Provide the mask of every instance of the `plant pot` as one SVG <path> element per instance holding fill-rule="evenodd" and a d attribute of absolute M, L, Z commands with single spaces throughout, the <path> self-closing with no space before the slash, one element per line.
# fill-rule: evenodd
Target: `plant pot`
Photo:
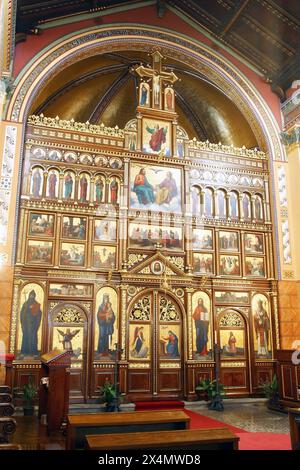
<path fill-rule="evenodd" d="M 33 416 L 34 414 L 34 406 L 29 406 L 31 407 L 23 407 L 24 416 Z"/>

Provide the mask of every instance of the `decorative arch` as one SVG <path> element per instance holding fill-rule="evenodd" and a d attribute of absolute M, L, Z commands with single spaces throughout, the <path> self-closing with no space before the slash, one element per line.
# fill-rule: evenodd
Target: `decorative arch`
<path fill-rule="evenodd" d="M 280 142 L 278 126 L 273 115 L 264 100 L 240 71 L 217 53 L 205 45 L 195 40 L 162 28 L 130 25 L 117 26 L 113 25 L 101 26 L 85 29 L 65 36 L 46 48 L 34 57 L 27 68 L 22 71 L 16 81 L 16 88 L 8 106 L 6 119 L 18 122 L 25 122 L 30 106 L 35 96 L 43 85 L 58 72 L 61 68 L 89 56 L 115 51 L 131 49 L 149 52 L 159 49 L 163 55 L 172 57 L 202 73 L 214 84 L 220 88 L 236 105 L 246 118 L 258 140 L 260 146 L 268 150 L 272 158 L 284 160 L 284 150 Z"/>

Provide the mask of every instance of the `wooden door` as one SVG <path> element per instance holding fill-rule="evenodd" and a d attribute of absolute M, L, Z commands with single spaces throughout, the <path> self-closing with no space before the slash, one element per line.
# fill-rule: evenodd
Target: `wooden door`
<path fill-rule="evenodd" d="M 220 380 L 225 386 L 225 390 L 232 395 L 237 394 L 243 394 L 248 395 L 250 383 L 249 376 L 249 348 L 248 327 L 245 319 L 241 313 L 233 309 L 227 309 L 218 316 L 218 343 L 220 350 Z"/>
<path fill-rule="evenodd" d="M 132 304 L 129 314 L 128 356 L 129 360 L 128 381 L 128 393 L 132 399 L 141 399 L 177 398 L 183 396 L 183 359 L 184 355 L 183 348 L 182 321 L 181 311 L 176 302 L 168 294 L 158 291 L 154 291 L 141 296 Z"/>

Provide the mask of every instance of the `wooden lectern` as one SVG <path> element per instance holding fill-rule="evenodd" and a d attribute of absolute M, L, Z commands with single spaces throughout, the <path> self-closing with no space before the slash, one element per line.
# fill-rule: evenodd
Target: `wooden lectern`
<path fill-rule="evenodd" d="M 41 356 L 41 370 L 39 396 L 39 419 L 43 415 L 47 414 L 47 429 L 48 433 L 59 430 L 68 412 L 69 402 L 69 381 L 71 358 L 70 352 L 58 350 L 56 349 Z"/>

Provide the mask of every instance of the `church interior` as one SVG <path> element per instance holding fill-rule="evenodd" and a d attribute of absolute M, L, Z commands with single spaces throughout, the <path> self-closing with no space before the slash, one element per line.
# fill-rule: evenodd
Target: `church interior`
<path fill-rule="evenodd" d="M 298 0 L 146 0 L 50 0 L 5 0 L 0 5 L 0 450 L 93 450 L 102 451 L 155 449 L 232 450 L 300 450 L 300 205 L 298 195 L 300 160 L 300 8 Z"/>

